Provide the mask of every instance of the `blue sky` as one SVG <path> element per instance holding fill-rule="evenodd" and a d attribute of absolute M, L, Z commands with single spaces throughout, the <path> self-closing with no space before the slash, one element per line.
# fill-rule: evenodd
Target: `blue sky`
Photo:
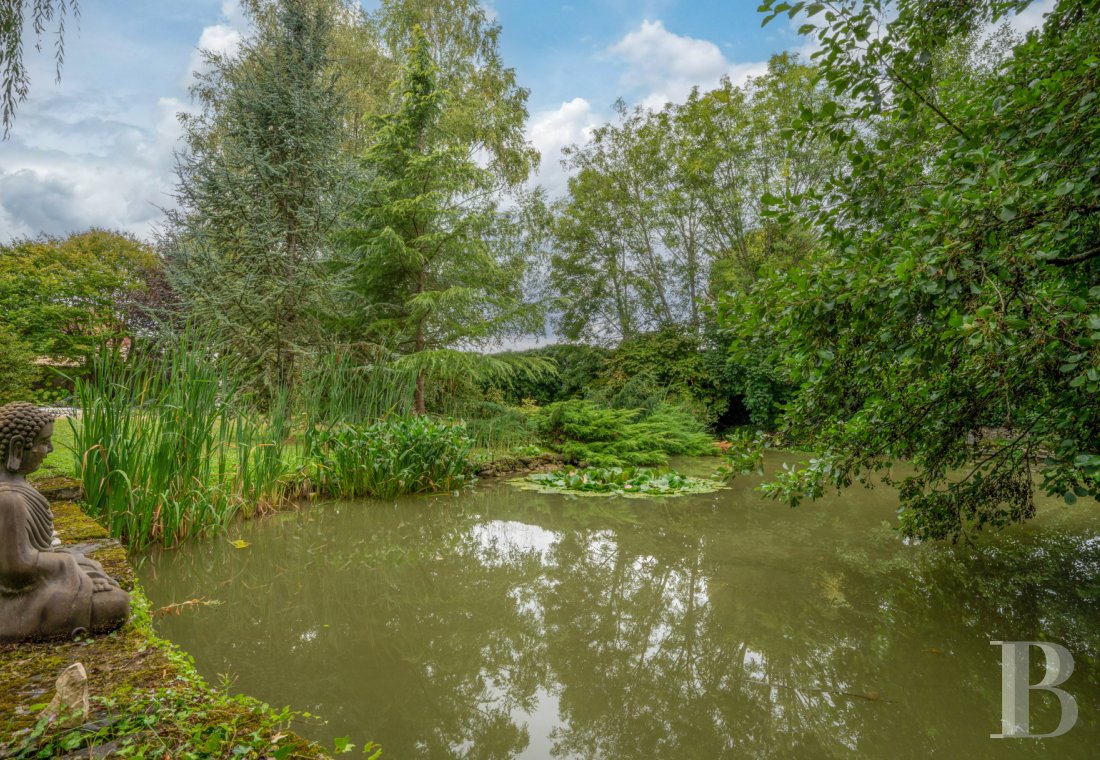
<path fill-rule="evenodd" d="M 162 208 L 172 204 L 173 156 L 180 134 L 176 115 L 189 107 L 186 85 L 198 62 L 197 48 L 230 49 L 247 29 L 235 0 L 84 0 L 79 26 L 70 23 L 62 81 L 54 84 L 52 57 L 26 49 L 32 75 L 31 97 L 20 107 L 10 139 L 0 143 L 0 241 L 43 232 L 60 235 L 94 226 L 125 230 L 148 238 L 163 218 Z M 770 54 L 805 45 L 781 19 L 761 30 L 756 0 L 599 0 L 560 2 L 533 0 L 483 0 L 483 4 L 502 26 L 501 47 L 506 64 L 515 68 L 520 84 L 530 90 L 528 137 L 544 155 L 538 182 L 559 193 L 566 180 L 558 162 L 560 147 L 584 140 L 588 131 L 611 116 L 611 104 L 620 96 L 630 103 L 651 106 L 684 98 L 693 86 L 713 87 L 724 74 L 739 82 L 763 71 Z M 377 0 L 363 0 L 368 10 Z"/>

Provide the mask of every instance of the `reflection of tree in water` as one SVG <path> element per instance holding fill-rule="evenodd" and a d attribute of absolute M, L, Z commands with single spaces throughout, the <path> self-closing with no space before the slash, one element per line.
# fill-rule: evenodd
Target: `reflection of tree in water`
<path fill-rule="evenodd" d="M 819 687 L 835 688 L 840 681 L 829 677 L 837 644 L 833 635 L 800 649 L 787 634 L 806 618 L 797 607 L 810 601 L 801 593 L 789 595 L 772 583 L 769 610 L 744 609 L 740 588 L 724 575 L 722 558 L 707 557 L 705 522 L 693 530 L 660 530 L 653 534 L 626 531 L 615 541 L 599 531 L 567 535 L 555 546 L 546 602 L 548 656 L 553 677 L 561 683 L 559 699 L 564 725 L 555 732 L 555 756 L 590 758 L 701 757 L 738 757 L 766 754 L 782 757 L 815 756 L 831 748 L 844 751 L 854 733 L 847 703 L 820 692 Z"/>
<path fill-rule="evenodd" d="M 964 550 L 945 547 L 900 547 L 888 530 L 875 530 L 826 546 L 814 535 L 843 536 L 822 523 L 841 517 L 818 513 L 788 530 L 785 540 L 752 523 L 735 533 L 723 530 L 711 514 L 684 510 L 675 521 L 655 521 L 621 530 L 587 529 L 564 533 L 551 551 L 545 590 L 547 655 L 563 721 L 553 734 L 555 756 L 572 758 L 719 757 L 841 757 L 855 752 L 874 757 L 985 756 L 994 751 L 1022 757 L 1043 755 L 1048 749 L 1033 741 L 993 747 L 987 734 L 999 730 L 1000 688 L 999 653 L 989 639 L 1050 639 L 1064 642 L 1077 656 L 1079 674 L 1071 686 L 1083 711 L 1073 744 L 1058 747 L 1064 757 L 1091 757 L 1097 735 L 1098 675 L 1100 543 L 1053 529 L 1022 537 L 1009 533 Z M 1057 702 L 1034 698 L 1033 730 L 1050 731 L 1057 721 Z M 784 543 L 789 554 L 783 562 L 772 555 Z M 1042 658 L 1037 656 L 1032 680 L 1037 682 Z"/>
<path fill-rule="evenodd" d="M 876 757 L 987 756 L 1000 719 L 999 653 L 988 640 L 1048 638 L 1066 644 L 1078 659 L 1071 687 L 1081 706 L 1080 724 L 1058 750 L 1063 757 L 1087 756 L 1097 737 L 1100 546 L 1071 531 L 1025 526 L 966 549 L 902 546 L 878 520 L 877 501 L 860 513 L 835 504 L 799 510 L 738 508 L 744 497 L 736 492 L 662 503 L 578 500 L 498 489 L 481 489 L 461 502 L 405 503 L 396 510 L 357 505 L 257 525 L 254 546 L 240 553 L 222 544 L 195 546 L 172 557 L 173 564 L 192 563 L 183 580 L 149 580 L 160 604 L 202 594 L 234 601 L 201 614 L 165 622 L 168 634 L 194 652 L 226 652 L 243 691 L 322 714 L 332 722 L 331 733 L 385 741 L 387 756 L 402 758 L 506 758 L 529 748 L 535 756 L 596 759 L 872 756 Z M 544 747 L 523 722 L 543 691 L 557 700 L 558 722 Z M 1022 758 L 1043 754 L 1042 743 L 1016 742 L 994 748 Z M 1048 731 L 1056 719 L 1051 706 L 1036 698 L 1033 726 Z M 223 578 L 224 589 L 192 585 L 203 578 Z"/>
<path fill-rule="evenodd" d="M 387 756 L 398 758 L 509 758 L 529 744 L 526 730 L 511 719 L 512 709 L 530 709 L 537 684 L 542 680 L 539 631 L 534 613 L 516 602 L 517 590 L 534 583 L 539 568 L 537 555 L 479 542 L 470 530 L 470 520 L 436 512 L 401 519 L 380 509 L 365 533 L 361 516 L 317 509 L 309 518 L 287 519 L 277 530 L 266 524 L 251 548 L 238 552 L 220 543 L 190 546 L 171 557 L 173 564 L 188 563 L 188 572 L 172 571 L 173 577 L 146 581 L 158 604 L 204 594 L 227 602 L 198 614 L 163 621 L 158 627 L 189 648 L 207 673 L 231 664 L 238 689 L 264 699 L 322 715 L 332 727 L 318 732 L 326 738 L 353 733 L 355 741 L 384 740 Z M 225 653 L 216 663 L 201 653 Z M 223 579 L 215 588 L 206 587 L 207 579 Z"/>

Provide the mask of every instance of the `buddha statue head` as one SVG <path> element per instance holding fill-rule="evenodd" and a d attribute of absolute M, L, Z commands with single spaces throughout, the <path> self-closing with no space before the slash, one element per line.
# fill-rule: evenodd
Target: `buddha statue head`
<path fill-rule="evenodd" d="M 53 431 L 53 414 L 28 402 L 15 402 L 0 407 L 0 468 L 9 475 L 25 475 L 37 469 L 53 449 L 50 441 Z"/>

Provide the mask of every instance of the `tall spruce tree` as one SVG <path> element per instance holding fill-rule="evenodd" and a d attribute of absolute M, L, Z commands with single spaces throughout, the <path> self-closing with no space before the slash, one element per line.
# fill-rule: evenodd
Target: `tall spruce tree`
<path fill-rule="evenodd" d="M 340 214 L 340 193 L 346 173 L 340 147 L 343 139 L 342 108 L 329 56 L 334 14 L 341 6 L 328 0 L 279 0 L 247 7 L 256 30 L 235 54 L 205 53 L 210 72 L 198 76 L 192 92 L 203 108 L 198 116 L 184 117 L 188 150 L 178 158 L 177 210 L 171 214 L 168 241 L 171 279 L 192 319 L 205 327 L 220 349 L 236 356 L 264 388 L 270 391 L 293 380 L 296 359 L 318 339 L 328 286 L 324 262 L 330 234 Z"/>
<path fill-rule="evenodd" d="M 483 359 L 459 349 L 473 348 L 509 333 L 530 329 L 534 312 L 523 302 L 521 286 L 524 260 L 511 218 L 497 206 L 503 181 L 496 167 L 476 161 L 468 135 L 455 131 L 446 111 L 456 102 L 440 85 L 441 76 L 426 35 L 416 29 L 404 62 L 399 101 L 396 111 L 378 119 L 375 140 L 362 157 L 363 183 L 343 239 L 342 272 L 349 278 L 349 329 L 402 353 L 401 362 L 417 371 L 414 410 L 425 412 L 425 382 L 431 377 L 475 373 L 486 367 Z"/>

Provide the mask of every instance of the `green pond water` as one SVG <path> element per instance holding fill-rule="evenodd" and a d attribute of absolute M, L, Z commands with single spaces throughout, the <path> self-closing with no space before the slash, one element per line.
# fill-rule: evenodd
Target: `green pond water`
<path fill-rule="evenodd" d="M 201 673 L 214 684 L 227 673 L 232 690 L 325 718 L 297 725 L 300 733 L 329 744 L 337 737 L 381 742 L 386 760 L 426 758 L 535 758 L 634 759 L 871 757 L 875 758 L 1100 757 L 1100 511 L 1095 504 L 1043 505 L 1038 519 L 963 547 L 906 545 L 891 529 L 896 501 L 889 489 L 857 490 L 792 509 L 760 498 L 747 478 L 717 493 L 662 499 L 581 498 L 521 491 L 499 481 L 458 494 L 379 502 L 331 503 L 240 525 L 229 538 L 250 542 L 241 550 L 223 538 L 150 554 L 139 565 L 140 580 L 157 607 L 200 597 L 218 602 L 158 620 L 157 630 L 192 654 Z M 1075 656 L 1075 672 L 1062 687 L 1077 699 L 1080 717 L 1074 730 L 1053 740 L 999 740 L 1001 696 L 1000 649 L 989 640 L 1059 641 Z M 1053 731 L 1060 713 L 1053 694 L 1033 692 L 1032 731 Z M 1033 648 L 1032 683 L 1041 676 L 1042 654 Z M 685 466 L 706 472 L 714 462 L 689 462 Z"/>

